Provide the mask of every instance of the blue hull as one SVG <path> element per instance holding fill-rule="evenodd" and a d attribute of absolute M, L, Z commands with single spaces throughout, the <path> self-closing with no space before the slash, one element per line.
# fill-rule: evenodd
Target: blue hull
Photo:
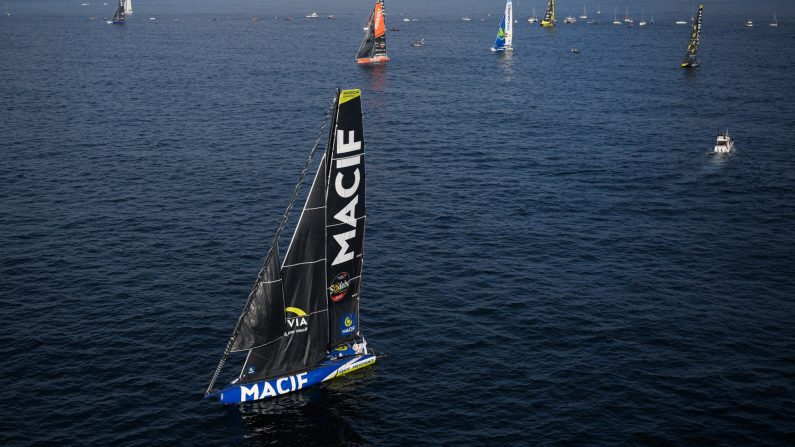
<path fill-rule="evenodd" d="M 218 396 L 221 403 L 226 404 L 235 404 L 271 398 L 297 391 L 335 378 L 375 363 L 376 355 L 366 354 L 324 361 L 317 368 L 301 373 L 269 380 L 239 385 L 231 385 L 221 390 Z"/>

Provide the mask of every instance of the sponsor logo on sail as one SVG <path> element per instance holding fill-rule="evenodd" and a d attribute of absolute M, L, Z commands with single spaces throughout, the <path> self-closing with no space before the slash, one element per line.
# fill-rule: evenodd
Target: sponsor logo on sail
<path fill-rule="evenodd" d="M 346 224 L 342 229 L 351 228 L 345 231 L 332 235 L 339 248 L 331 264 L 333 266 L 353 260 L 356 255 L 349 245 L 349 240 L 357 238 L 357 222 L 356 209 L 359 201 L 358 194 L 362 175 L 360 169 L 362 155 L 348 155 L 348 153 L 362 150 L 362 141 L 355 141 L 355 133 L 352 129 L 346 133 L 344 130 L 338 129 L 336 133 L 335 160 L 337 172 L 333 180 L 333 190 L 341 199 L 348 199 L 348 203 L 338 212 L 334 215 L 334 219 L 342 224 Z M 350 173 L 347 175 L 343 173 L 343 168 Z M 350 168 L 355 168 L 351 173 Z M 345 184 L 351 185 L 346 188 Z"/>
<path fill-rule="evenodd" d="M 330 297 L 332 301 L 337 302 L 343 299 L 346 295 L 348 291 L 350 284 L 350 280 L 349 276 L 347 272 L 342 272 L 336 276 L 329 287 Z"/>
<path fill-rule="evenodd" d="M 247 369 L 247 374 L 249 375 L 253 375 L 256 371 L 254 366 L 249 366 Z"/>
<path fill-rule="evenodd" d="M 308 328 L 308 322 L 306 318 L 308 315 L 302 309 L 295 307 L 287 307 L 285 310 L 286 322 L 289 330 L 283 335 L 287 336 L 297 333 L 307 332 Z"/>
<path fill-rule="evenodd" d="M 352 313 L 351 314 L 347 314 L 342 317 L 340 327 L 340 334 L 344 336 L 350 335 L 355 332 L 356 328 L 356 315 Z"/>
<path fill-rule="evenodd" d="M 307 373 L 303 373 L 291 376 L 284 377 L 269 381 L 256 383 L 252 385 L 244 386 L 240 386 L 240 401 L 242 402 L 261 399 L 269 397 L 274 397 L 294 391 L 302 389 L 308 382 Z"/>

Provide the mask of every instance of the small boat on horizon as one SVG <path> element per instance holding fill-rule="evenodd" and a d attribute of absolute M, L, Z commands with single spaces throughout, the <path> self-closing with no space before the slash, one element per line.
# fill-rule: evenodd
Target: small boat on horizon
<path fill-rule="evenodd" d="M 536 14 L 535 8 L 533 6 L 532 11 L 533 9 L 533 14 L 532 16 L 528 18 L 528 22 L 532 24 L 535 23 L 539 22 L 538 21 Z"/>
<path fill-rule="evenodd" d="M 614 13 L 614 21 L 611 23 L 614 25 L 622 26 L 622 22 L 617 19 L 617 8 L 616 6 Z"/>
<path fill-rule="evenodd" d="M 586 5 L 583 5 L 583 14 L 578 17 L 581 19 L 586 19 L 588 18 L 586 9 Z"/>
<path fill-rule="evenodd" d="M 716 139 L 716 143 L 713 149 L 713 153 L 728 153 L 734 151 L 734 142 L 733 138 L 729 134 L 728 129 L 726 129 L 725 132 L 719 131 Z"/>
<path fill-rule="evenodd" d="M 748 19 L 745 23 L 745 27 L 749 27 L 749 28 L 754 26 L 753 23 L 754 22 L 750 19 Z"/>
<path fill-rule="evenodd" d="M 317 18 L 319 17 L 317 13 L 314 11 L 308 15 L 304 16 L 307 18 Z"/>
<path fill-rule="evenodd" d="M 415 40 L 410 43 L 411 46 L 414 47 L 423 47 L 425 44 L 424 38 L 419 40 Z"/>
<path fill-rule="evenodd" d="M 471 21 L 471 18 L 467 17 L 460 18 L 462 19 L 460 20 L 464 21 L 468 22 Z"/>
<path fill-rule="evenodd" d="M 769 23 L 769 26 L 772 27 L 778 27 L 778 23 L 777 18 L 775 13 L 774 11 L 773 18 L 773 22 Z"/>
<path fill-rule="evenodd" d="M 566 16 L 564 19 L 563 23 L 566 24 L 572 24 L 576 23 L 576 18 L 573 16 Z"/>

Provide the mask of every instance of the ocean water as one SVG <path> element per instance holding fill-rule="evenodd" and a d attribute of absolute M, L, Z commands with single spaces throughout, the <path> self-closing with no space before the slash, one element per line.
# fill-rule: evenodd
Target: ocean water
<path fill-rule="evenodd" d="M 47 2 L 9 3 L 12 16 L 0 16 L 0 342 L 0 444 L 13 445 L 782 445 L 795 443 L 795 173 L 791 147 L 795 121 L 795 24 L 779 14 L 780 28 L 772 30 L 760 16 L 754 29 L 741 27 L 746 15 L 706 10 L 700 70 L 685 74 L 678 65 L 687 43 L 688 27 L 673 25 L 680 5 L 656 12 L 654 25 L 642 28 L 613 27 L 605 4 L 600 26 L 579 23 L 544 31 L 525 22 L 529 5 L 517 5 L 513 54 L 490 53 L 503 2 L 442 14 L 388 8 L 389 65 L 362 69 L 353 62 L 369 7 L 349 2 L 340 11 L 306 2 L 294 7 L 242 2 L 192 11 L 142 0 L 126 26 L 108 26 L 101 19 L 112 7 Z M 201 399 L 337 87 L 362 89 L 368 164 L 368 218 L 361 321 L 370 344 L 387 355 L 374 366 L 315 389 L 248 407 L 225 407 Z M 737 151 L 728 155 L 711 154 L 717 129 L 727 128 L 736 139 Z M 233 356 L 222 379 L 235 374 L 242 362 Z M 313 8 L 338 20 L 303 18 Z M 419 37 L 427 41 L 423 49 L 408 46 Z M 402 11 L 420 20 L 402 23 Z"/>

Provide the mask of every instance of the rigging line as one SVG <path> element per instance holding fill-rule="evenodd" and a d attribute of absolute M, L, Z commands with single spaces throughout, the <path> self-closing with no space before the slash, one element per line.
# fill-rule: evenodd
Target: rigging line
<path fill-rule="evenodd" d="M 221 359 L 218 364 L 205 394 L 205 398 L 209 395 L 228 357 L 237 334 L 243 321 L 243 317 L 250 307 L 258 284 L 267 266 L 274 247 L 278 245 L 279 238 L 286 225 L 290 213 L 294 205 L 294 203 L 300 191 L 305 177 L 309 170 L 310 165 L 328 122 L 333 113 L 338 99 L 336 94 L 324 118 L 324 120 L 313 145 L 310 151 L 304 166 L 299 175 L 298 181 L 294 189 L 270 247 L 253 287 L 248 296 L 246 304 L 243 311 L 239 317 L 234 330 L 228 341 Z"/>

